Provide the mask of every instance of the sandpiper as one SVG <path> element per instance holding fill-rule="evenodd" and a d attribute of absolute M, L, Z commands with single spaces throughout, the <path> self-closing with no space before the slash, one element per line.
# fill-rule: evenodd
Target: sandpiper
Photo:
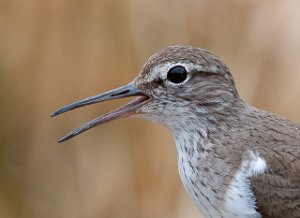
<path fill-rule="evenodd" d="M 217 218 L 222 217 L 226 218 L 243 217 L 247 218 L 266 217 L 282 217 L 293 218 L 300 217 L 300 125 L 272 113 L 258 109 L 248 104 L 241 99 L 236 89 L 232 75 L 226 65 L 215 55 L 208 51 L 188 46 L 169 46 L 150 57 L 143 67 L 140 73 L 131 83 L 108 92 L 84 99 L 59 109 L 51 115 L 54 116 L 73 109 L 103 101 L 133 96 L 137 96 L 134 100 L 119 108 L 87 123 L 71 132 L 59 140 L 61 142 L 77 135 L 97 125 L 122 117 L 137 117 L 149 119 L 163 124 L 172 131 L 176 144 L 179 173 L 184 186 L 189 195 L 205 217 Z"/>

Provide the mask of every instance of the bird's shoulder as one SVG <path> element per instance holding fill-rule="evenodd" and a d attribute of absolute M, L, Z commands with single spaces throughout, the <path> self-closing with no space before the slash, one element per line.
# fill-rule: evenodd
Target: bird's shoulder
<path fill-rule="evenodd" d="M 256 114 L 258 118 L 252 124 L 252 129 L 249 129 L 250 137 L 246 144 L 246 147 L 259 153 L 259 156 L 265 160 L 269 169 L 268 172 L 272 173 L 273 175 L 277 175 L 287 179 L 287 180 L 300 186 L 300 125 L 287 119 L 280 116 L 272 113 L 259 110 Z"/>
<path fill-rule="evenodd" d="M 256 202 L 257 211 L 264 217 L 286 217 L 293 218 L 300 217 L 300 188 L 299 183 L 288 181 L 290 180 L 282 176 L 271 173 L 264 173 L 251 177 L 251 187 L 254 193 L 255 198 Z"/>
<path fill-rule="evenodd" d="M 282 117 L 271 113 L 259 110 L 256 116 L 258 119 L 253 124 L 254 129 L 253 131 L 255 143 L 251 139 L 248 145 L 252 149 L 258 152 L 260 157 L 266 161 L 267 167 L 266 172 L 252 176 L 250 179 L 251 183 L 251 187 L 254 192 L 258 211 L 265 217 L 300 217 L 300 125 Z"/>

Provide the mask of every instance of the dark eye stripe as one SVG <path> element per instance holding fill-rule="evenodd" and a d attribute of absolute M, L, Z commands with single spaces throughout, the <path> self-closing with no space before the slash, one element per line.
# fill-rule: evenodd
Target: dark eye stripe
<path fill-rule="evenodd" d="M 165 85 L 163 79 L 162 79 L 158 77 L 159 78 L 157 78 L 150 83 L 151 87 L 155 88 L 159 86 L 165 87 Z"/>
<path fill-rule="evenodd" d="M 196 75 L 207 76 L 213 76 L 218 74 L 216 72 L 206 71 L 200 71 L 194 70 L 196 71 L 192 71 L 191 73 Z"/>

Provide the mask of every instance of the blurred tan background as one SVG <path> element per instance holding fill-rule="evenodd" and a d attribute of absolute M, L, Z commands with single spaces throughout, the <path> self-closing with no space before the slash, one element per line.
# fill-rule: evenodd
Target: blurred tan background
<path fill-rule="evenodd" d="M 50 113 L 57 108 L 74 101 L 128 83 L 136 76 L 144 62 L 152 53 L 165 46 L 176 44 L 187 44 L 208 49 L 218 54 L 231 68 L 241 95 L 244 99 L 258 107 L 275 112 L 300 123 L 300 13 L 300 1 L 294 0 L 279 1 L 259 0 L 248 1 L 186 0 L 84 0 L 0 0 L 0 139 L 0 217 L 7 218 L 122 218 L 186 218 L 197 218 L 201 216 L 184 191 L 178 176 L 175 146 L 170 132 L 163 127 L 144 120 L 130 119 L 120 120 L 103 125 L 62 144 L 55 142 L 59 137 L 83 123 L 122 104 L 128 100 L 108 102 L 80 109 L 56 118 L 50 118 Z"/>

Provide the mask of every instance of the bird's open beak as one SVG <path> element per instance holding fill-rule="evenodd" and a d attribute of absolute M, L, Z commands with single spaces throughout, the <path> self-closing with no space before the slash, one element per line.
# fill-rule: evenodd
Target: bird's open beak
<path fill-rule="evenodd" d="M 77 108 L 96 103 L 109 100 L 116 99 L 133 96 L 138 96 L 129 103 L 103 115 L 91 121 L 90 121 L 69 133 L 60 139 L 59 138 L 59 142 L 63 142 L 91 128 L 104 123 L 118 118 L 122 118 L 127 117 L 136 113 L 138 108 L 142 106 L 150 98 L 146 94 L 137 89 L 133 84 L 134 83 L 129 83 L 129 84 L 113 90 L 100 94 L 90 97 L 84 99 L 73 103 L 64 107 L 60 108 L 51 114 L 52 117 L 56 116 L 60 114 Z"/>

